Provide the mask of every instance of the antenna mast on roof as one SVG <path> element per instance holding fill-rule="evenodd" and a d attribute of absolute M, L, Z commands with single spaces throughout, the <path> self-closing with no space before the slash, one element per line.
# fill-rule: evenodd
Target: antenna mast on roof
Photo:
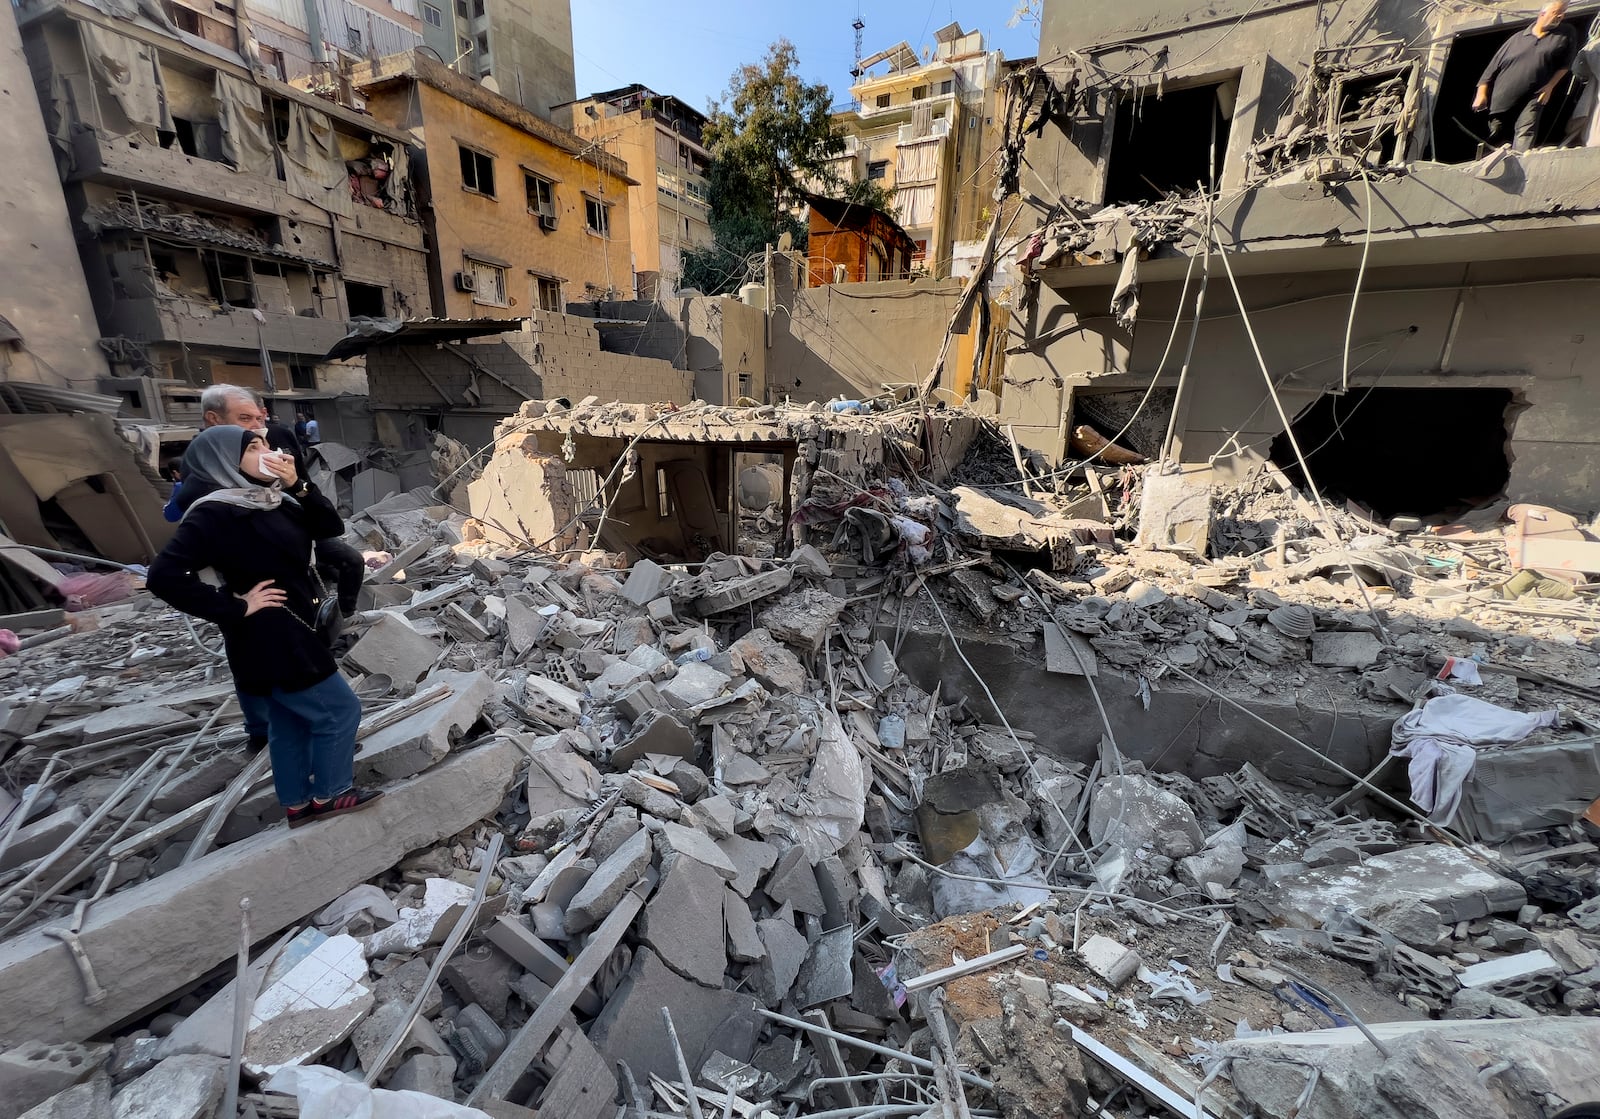
<path fill-rule="evenodd" d="M 853 80 L 859 81 L 864 72 L 861 64 L 862 56 L 863 34 L 865 25 L 858 8 L 858 13 L 852 24 L 854 32 L 854 64 L 851 74 Z"/>

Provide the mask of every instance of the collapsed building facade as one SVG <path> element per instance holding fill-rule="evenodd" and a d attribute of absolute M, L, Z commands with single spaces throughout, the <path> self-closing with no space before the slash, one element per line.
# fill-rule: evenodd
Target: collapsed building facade
<path fill-rule="evenodd" d="M 1383 513 L 1427 515 L 1502 494 L 1592 511 L 1595 477 L 1593 291 L 1600 234 L 1600 147 L 1542 148 L 1478 157 L 1484 117 L 1469 107 L 1488 57 L 1530 18 L 1467 4 L 1322 6 L 1304 3 L 1226 4 L 1203 17 L 1161 2 L 1092 9 L 1053 1 L 1043 4 L 1036 134 L 1028 138 L 1018 177 L 1040 225 L 1024 250 L 1030 272 L 1010 327 L 1003 413 L 1025 445 L 1056 461 L 1071 456 L 1071 433 L 1086 422 L 1111 438 L 1150 388 L 1141 454 L 1160 459 L 1168 427 L 1175 459 L 1223 466 L 1254 454 L 1299 472 L 1284 430 L 1290 423 L 1320 483 Z M 1562 84 L 1545 116 L 1542 144 L 1561 143 L 1583 88 L 1575 79 Z M 1576 4 L 1566 19 L 1583 42 L 1594 12 Z"/>

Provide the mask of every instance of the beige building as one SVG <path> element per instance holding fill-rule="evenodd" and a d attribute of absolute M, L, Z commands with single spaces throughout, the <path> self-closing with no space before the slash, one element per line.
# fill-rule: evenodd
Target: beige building
<path fill-rule="evenodd" d="M 932 57 L 924 62 L 905 41 L 861 61 L 861 74 L 851 90 L 857 107 L 834 115 L 835 127 L 845 135 L 846 150 L 834 163 L 835 173 L 845 182 L 868 180 L 894 192 L 893 206 L 899 222 L 919 245 L 918 267 L 935 277 L 951 276 L 962 244 L 981 240 L 987 228 L 993 183 L 993 154 L 998 142 L 995 94 L 1004 61 L 999 51 L 985 51 L 983 36 L 954 23 L 938 31 Z M 871 71 L 885 63 L 888 71 L 874 75 Z"/>
<path fill-rule="evenodd" d="M 705 176 L 711 157 L 701 142 L 705 116 L 678 100 L 636 84 L 556 107 L 555 122 L 600 145 L 623 160 L 637 183 L 630 191 L 633 262 L 639 296 L 646 299 L 673 294 L 681 284 L 683 250 L 712 244 L 709 222 L 709 186 Z"/>

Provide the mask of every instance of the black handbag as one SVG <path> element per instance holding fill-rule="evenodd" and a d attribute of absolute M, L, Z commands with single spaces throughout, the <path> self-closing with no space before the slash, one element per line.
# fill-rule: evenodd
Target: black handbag
<path fill-rule="evenodd" d="M 319 592 L 313 603 L 316 611 L 313 629 L 326 646 L 331 647 L 343 632 L 343 617 L 336 597 L 329 595 L 313 563 L 310 568 L 310 572 Z"/>

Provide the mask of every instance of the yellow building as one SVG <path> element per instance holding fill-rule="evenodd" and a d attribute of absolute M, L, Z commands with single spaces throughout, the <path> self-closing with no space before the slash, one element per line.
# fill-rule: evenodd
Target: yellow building
<path fill-rule="evenodd" d="M 416 50 L 362 65 L 353 77 L 375 119 L 407 131 L 416 141 L 413 157 L 421 167 L 417 203 L 431 240 L 433 314 L 449 318 L 518 317 L 531 308 L 562 312 L 566 304 L 630 297 L 633 291 L 628 190 L 634 183 L 623 161 L 600 145 L 558 127 Z"/>
<path fill-rule="evenodd" d="M 637 183 L 630 189 L 630 217 L 634 258 L 640 299 L 674 294 L 681 284 L 681 251 L 712 244 L 709 222 L 709 186 L 705 176 L 711 158 L 701 141 L 706 117 L 677 99 L 636 84 L 555 107 L 551 118 L 578 135 L 603 144 L 625 161 Z"/>
<path fill-rule="evenodd" d="M 835 128 L 845 136 L 846 150 L 834 163 L 835 174 L 845 182 L 868 180 L 894 192 L 893 207 L 899 222 L 919 245 L 918 263 L 928 274 L 941 278 L 952 275 L 960 244 L 982 239 L 987 225 L 987 208 L 993 185 L 992 151 L 995 134 L 994 91 L 1003 60 L 999 51 L 985 51 L 981 32 L 966 32 L 954 23 L 937 32 L 933 56 L 925 63 L 906 42 L 862 60 L 857 83 L 851 87 L 856 107 L 834 115 Z M 869 73 L 886 62 L 886 73 Z"/>

